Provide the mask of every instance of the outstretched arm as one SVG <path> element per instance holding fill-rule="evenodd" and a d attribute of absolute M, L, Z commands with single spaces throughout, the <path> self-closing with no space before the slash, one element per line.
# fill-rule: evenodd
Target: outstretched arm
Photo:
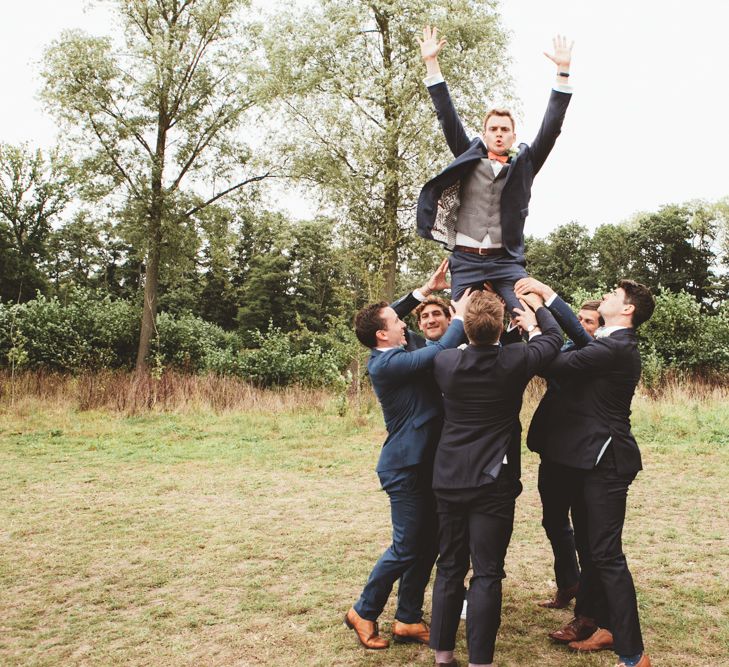
<path fill-rule="evenodd" d="M 421 55 L 426 65 L 427 75 L 426 81 L 437 115 L 448 145 L 455 157 L 457 157 L 469 148 L 470 140 L 454 107 L 447 86 L 443 80 L 437 57 L 443 47 L 447 43 L 445 39 L 438 39 L 437 28 L 426 26 L 423 30 L 423 39 L 417 39 L 420 45 Z M 428 81 L 432 77 L 434 81 Z"/>
<path fill-rule="evenodd" d="M 457 347 L 463 339 L 464 334 L 463 319 L 472 295 L 470 288 L 458 301 L 452 302 L 451 307 L 454 314 L 450 325 L 439 341 L 435 341 L 426 347 L 410 352 L 400 350 L 393 352 L 379 372 L 385 377 L 396 378 L 405 382 L 409 374 L 431 367 L 437 353 L 445 349 Z"/>
<path fill-rule="evenodd" d="M 583 347 L 592 341 L 592 337 L 587 333 L 569 306 L 547 285 L 531 277 L 519 279 L 514 286 L 515 294 L 520 298 L 525 298 L 529 295 L 538 295 L 545 304 L 549 301 L 549 305 L 546 306 L 553 315 L 562 329 L 578 348 Z"/>
<path fill-rule="evenodd" d="M 557 65 L 556 83 L 550 97 L 546 112 L 539 130 L 529 149 L 534 175 L 538 173 L 552 149 L 556 140 L 560 133 L 567 107 L 571 98 L 571 89 L 566 85 L 570 82 L 568 76 L 560 76 L 560 73 L 569 75 L 573 42 L 568 45 L 565 37 L 557 35 L 553 40 L 554 50 L 552 54 L 545 52 L 546 56 Z"/>
<path fill-rule="evenodd" d="M 425 284 L 417 290 L 422 297 L 426 298 L 436 291 L 447 289 L 450 287 L 446 277 L 449 264 L 448 257 L 441 262 L 441 263 Z M 419 305 L 421 301 L 414 294 L 413 291 L 391 304 L 391 306 L 400 319 L 406 316 Z"/>

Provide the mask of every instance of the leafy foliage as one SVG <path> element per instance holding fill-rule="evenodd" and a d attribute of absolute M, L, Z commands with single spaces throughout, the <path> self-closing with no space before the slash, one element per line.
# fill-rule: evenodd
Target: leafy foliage
<path fill-rule="evenodd" d="M 287 333 L 271 324 L 264 333 L 254 330 L 247 335 L 250 342 L 247 349 L 236 333 L 226 331 L 189 313 L 176 316 L 163 312 L 157 316 L 153 346 L 155 361 L 159 369 L 168 366 L 194 373 L 212 372 L 224 375 L 235 375 L 261 386 L 278 386 L 294 384 L 316 387 L 328 386 L 342 390 L 348 382 L 347 368 L 359 350 L 350 327 L 344 322 L 335 322 L 329 332 L 323 334 L 305 329 Z M 96 294 L 87 290 L 75 290 L 69 294 L 66 304 L 55 297 L 47 298 L 41 295 L 23 304 L 0 305 L 0 365 L 76 372 L 106 368 L 131 367 L 135 357 L 139 307 L 130 302 Z"/>
<path fill-rule="evenodd" d="M 308 187 L 313 183 L 334 208 L 361 263 L 361 277 L 368 290 L 365 299 L 394 298 L 398 268 L 422 246 L 414 245 L 414 213 L 418 192 L 428 174 L 435 175 L 448 161 L 448 152 L 422 79 L 424 71 L 416 40 L 417 31 L 425 24 L 437 23 L 449 40 L 441 61 L 461 112 L 471 128 L 478 128 L 483 111 L 508 99 L 509 78 L 505 73 L 506 34 L 500 24 L 495 2 L 404 0 L 394 3 L 388 0 L 324 0 L 314 5 L 278 13 L 263 39 L 271 67 L 270 84 L 280 102 L 275 109 L 295 131 L 277 134 L 273 141 L 280 153 L 291 156 L 291 174 Z M 488 91 L 488 103 L 483 100 L 483 91 Z"/>

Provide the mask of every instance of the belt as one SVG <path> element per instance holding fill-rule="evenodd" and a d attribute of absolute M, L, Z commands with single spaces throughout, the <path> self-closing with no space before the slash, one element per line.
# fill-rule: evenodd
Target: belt
<path fill-rule="evenodd" d="M 502 247 L 480 248 L 466 246 L 456 245 L 453 250 L 472 254 L 492 256 L 505 256 L 509 253 Z"/>

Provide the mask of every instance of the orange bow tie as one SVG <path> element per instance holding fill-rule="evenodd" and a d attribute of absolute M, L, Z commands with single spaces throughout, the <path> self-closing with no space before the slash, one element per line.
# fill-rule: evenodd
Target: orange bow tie
<path fill-rule="evenodd" d="M 508 154 L 505 154 L 501 155 L 493 152 L 489 150 L 488 153 L 488 158 L 491 160 L 496 160 L 502 163 L 506 163 L 507 162 L 509 158 Z"/>

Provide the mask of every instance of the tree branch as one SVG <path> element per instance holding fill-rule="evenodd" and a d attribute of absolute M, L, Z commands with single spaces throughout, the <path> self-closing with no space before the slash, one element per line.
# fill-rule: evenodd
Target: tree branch
<path fill-rule="evenodd" d="M 190 209 L 183 214 L 183 217 L 187 218 L 223 197 L 240 188 L 252 183 L 261 181 L 266 178 L 274 176 L 270 171 L 267 173 L 247 179 L 222 191 L 201 204 Z"/>

